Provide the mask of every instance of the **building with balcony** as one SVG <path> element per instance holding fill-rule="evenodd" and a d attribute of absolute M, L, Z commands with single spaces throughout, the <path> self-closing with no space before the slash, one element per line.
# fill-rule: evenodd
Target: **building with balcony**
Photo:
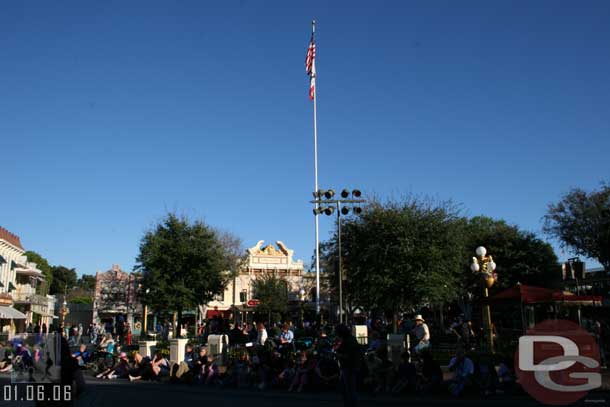
<path fill-rule="evenodd" d="M 23 332 L 28 324 L 45 324 L 49 326 L 53 322 L 55 297 L 47 295 L 39 295 L 37 288 L 44 283 L 44 276 L 35 263 L 28 261 L 25 255 L 25 251 L 18 236 L 1 227 L 0 228 L 0 329 L 4 332 Z"/>

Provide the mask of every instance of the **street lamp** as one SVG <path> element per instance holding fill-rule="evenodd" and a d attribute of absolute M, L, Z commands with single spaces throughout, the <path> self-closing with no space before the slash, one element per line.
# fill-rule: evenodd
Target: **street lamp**
<path fill-rule="evenodd" d="M 143 321 L 141 330 L 140 335 L 141 337 L 145 337 L 147 334 L 147 323 L 148 309 L 147 304 L 144 304 L 143 311 Z M 149 294 L 151 288 L 147 288 L 145 291 L 146 294 Z M 143 284 L 139 284 L 139 288 L 141 289 Z"/>
<path fill-rule="evenodd" d="M 304 308 L 305 294 L 306 292 L 304 288 L 301 288 L 299 291 L 299 296 L 301 308 L 300 306 L 300 315 L 301 325 L 303 328 L 304 324 Z"/>
<path fill-rule="evenodd" d="M 485 328 L 490 352 L 494 354 L 494 348 L 492 327 L 490 307 L 487 301 L 488 295 L 488 289 L 491 288 L 497 279 L 497 274 L 495 273 L 496 265 L 491 255 L 487 256 L 487 250 L 482 245 L 476 248 L 476 253 L 477 257 L 473 257 L 470 267 L 473 273 L 481 273 L 481 276 L 484 283 L 484 291 L 485 303 L 483 309 L 483 315 L 485 322 Z"/>
<path fill-rule="evenodd" d="M 343 282 L 344 278 L 342 265 L 341 226 L 341 215 L 348 215 L 351 209 L 353 213 L 357 215 L 361 213 L 362 209 L 359 205 L 367 201 L 363 199 L 359 199 L 361 196 L 361 191 L 357 189 L 352 190 L 351 192 L 347 189 L 343 189 L 340 194 L 341 199 L 333 199 L 336 192 L 332 189 L 327 190 L 319 190 L 313 193 L 315 199 L 310 202 L 315 205 L 313 211 L 315 217 L 322 213 L 331 216 L 336 211 L 337 216 L 338 238 L 339 282 L 339 322 L 343 324 Z M 319 303 L 319 287 L 317 287 L 318 298 L 315 299 Z M 348 206 L 346 204 L 352 205 L 352 207 Z"/>
<path fill-rule="evenodd" d="M 60 322 L 60 327 L 62 336 L 65 336 L 64 330 L 65 318 L 69 313 L 69 309 L 67 305 L 67 302 L 64 295 L 64 300 L 61 307 L 60 312 L 61 319 Z"/>

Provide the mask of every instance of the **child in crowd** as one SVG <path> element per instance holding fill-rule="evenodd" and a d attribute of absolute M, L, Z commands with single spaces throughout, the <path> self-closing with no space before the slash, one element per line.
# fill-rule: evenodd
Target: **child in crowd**
<path fill-rule="evenodd" d="M 296 392 L 302 392 L 304 388 L 307 384 L 309 380 L 309 376 L 312 371 L 314 367 L 313 360 L 305 351 L 302 351 L 297 362 L 297 366 L 293 381 L 288 390 L 290 392 L 296 388 Z"/>

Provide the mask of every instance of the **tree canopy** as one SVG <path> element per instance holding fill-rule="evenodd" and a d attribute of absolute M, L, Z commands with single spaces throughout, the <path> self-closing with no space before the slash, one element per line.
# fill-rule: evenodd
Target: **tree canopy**
<path fill-rule="evenodd" d="M 139 254 L 137 258 L 136 270 L 142 272 L 141 300 L 157 312 L 170 310 L 178 312 L 179 318 L 183 310 L 194 308 L 198 305 L 206 304 L 223 291 L 226 284 L 227 274 L 232 265 L 230 259 L 216 231 L 201 221 L 192 222 L 186 218 L 171 213 L 166 215 L 162 221 L 144 235 L 141 241 Z"/>
<path fill-rule="evenodd" d="M 344 293 L 349 303 L 372 308 L 380 308 L 397 311 L 402 308 L 424 302 L 439 302 L 451 298 L 457 284 L 462 262 L 462 244 L 454 244 L 461 240 L 457 211 L 450 203 L 435 203 L 410 198 L 402 202 L 371 203 L 359 218 L 346 218 L 342 224 L 342 247 L 345 284 Z M 338 237 L 336 230 L 330 241 L 323 245 L 323 263 L 336 274 L 329 281 L 336 286 L 338 278 L 337 269 L 337 249 Z"/>
<path fill-rule="evenodd" d="M 96 276 L 92 275 L 83 274 L 77 281 L 76 286 L 81 289 L 85 291 L 85 292 L 94 293 L 96 284 Z"/>
<path fill-rule="evenodd" d="M 51 266 L 52 274 L 52 281 L 49 292 L 51 294 L 64 294 L 64 290 L 70 290 L 76 285 L 77 279 L 77 274 L 75 268 L 70 268 L 63 266 Z"/>
<path fill-rule="evenodd" d="M 563 196 L 559 202 L 549 204 L 547 212 L 544 218 L 544 231 L 559 240 L 563 247 L 571 249 L 577 254 L 596 259 L 606 270 L 610 270 L 610 184 L 603 184 L 599 190 L 588 193 L 580 188 L 574 188 Z"/>
<path fill-rule="evenodd" d="M 38 293 L 41 294 L 46 294 L 52 284 L 53 276 L 51 267 L 46 258 L 45 258 L 38 253 L 33 251 L 26 251 L 25 255 L 29 261 L 37 264 L 37 268 L 41 271 L 45 279 L 44 290 Z"/>
<path fill-rule="evenodd" d="M 551 246 L 531 233 L 503 221 L 484 217 L 463 217 L 453 204 L 445 202 L 438 203 L 419 199 L 408 198 L 403 201 L 374 202 L 365 209 L 360 217 L 344 218 L 342 222 L 342 249 L 344 273 L 344 294 L 348 303 L 363 306 L 368 309 L 377 308 L 396 311 L 426 304 L 435 305 L 461 298 L 469 292 L 479 297 L 482 285 L 481 276 L 471 272 L 469 266 L 477 246 L 485 246 L 496 262 L 499 279 L 494 289 L 503 289 L 519 283 L 545 286 L 549 286 L 552 280 L 560 277 L 558 262 Z M 336 228 L 330 239 L 321 245 L 321 264 L 326 273 L 331 275 L 329 281 L 335 292 L 338 281 L 338 237 Z"/>

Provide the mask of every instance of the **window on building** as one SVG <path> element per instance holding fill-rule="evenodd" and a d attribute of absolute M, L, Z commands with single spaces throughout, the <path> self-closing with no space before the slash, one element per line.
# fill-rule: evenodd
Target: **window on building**
<path fill-rule="evenodd" d="M 214 297 L 214 299 L 215 301 L 224 302 L 224 292 L 223 290 L 220 294 L 216 294 Z"/>

